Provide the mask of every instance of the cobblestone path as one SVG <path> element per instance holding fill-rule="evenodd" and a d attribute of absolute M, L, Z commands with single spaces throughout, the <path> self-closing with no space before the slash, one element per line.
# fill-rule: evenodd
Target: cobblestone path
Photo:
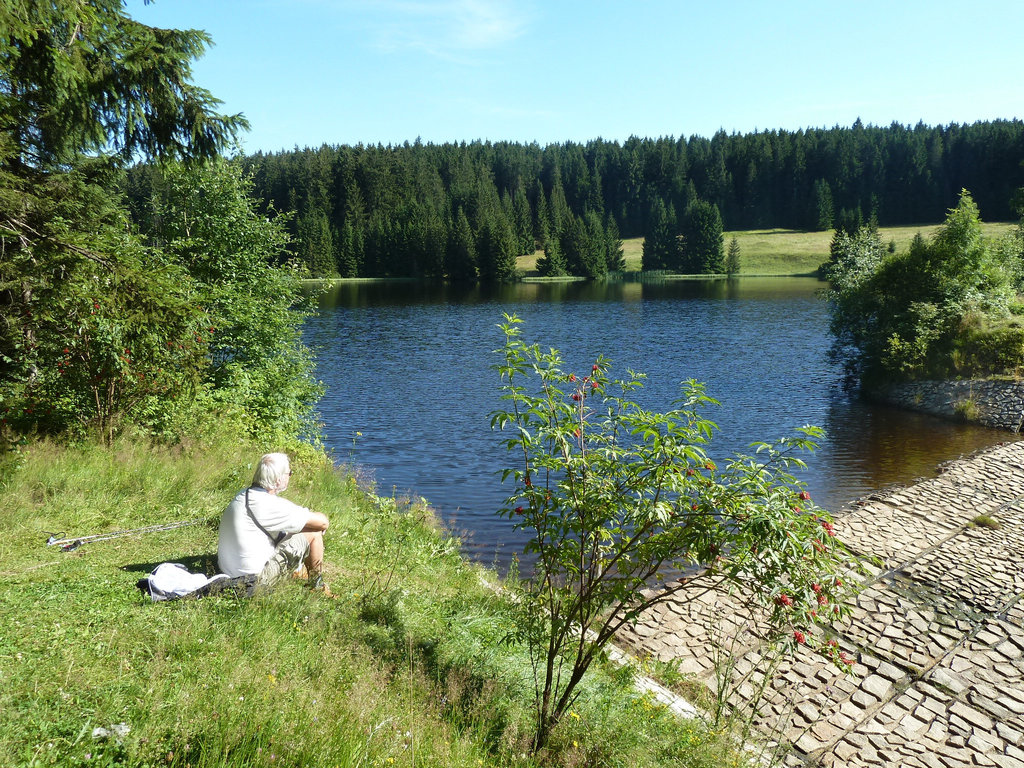
<path fill-rule="evenodd" d="M 871 494 L 837 517 L 836 534 L 857 552 L 876 556 L 883 563 L 867 577 L 850 621 L 840 628 L 839 646 L 857 660 L 850 675 L 808 651 L 786 660 L 767 683 L 759 672 L 760 652 L 746 628 L 751 621 L 727 595 L 711 593 L 693 600 L 658 605 L 634 628 L 621 633 L 619 640 L 636 652 L 664 660 L 678 659 L 681 669 L 716 687 L 714 661 L 727 653 L 734 662 L 734 675 L 751 673 L 736 695 L 760 701 L 755 722 L 764 734 L 789 745 L 784 766 L 1024 767 L 1024 442 L 1015 442 L 943 466 L 940 476 L 906 488 Z M 996 519 L 998 529 L 971 524 L 981 514 Z"/>

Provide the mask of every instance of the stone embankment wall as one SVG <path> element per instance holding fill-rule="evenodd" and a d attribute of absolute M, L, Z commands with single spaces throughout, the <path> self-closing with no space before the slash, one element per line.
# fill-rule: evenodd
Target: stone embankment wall
<path fill-rule="evenodd" d="M 898 407 L 946 418 L 961 420 L 986 426 L 1019 432 L 1024 424 L 1024 382 L 1000 380 L 966 380 L 962 381 L 928 381 L 908 382 L 889 385 L 870 392 L 869 397 Z"/>
<path fill-rule="evenodd" d="M 682 593 L 644 614 L 636 627 L 622 629 L 618 639 L 637 653 L 673 662 L 713 690 L 732 677 L 730 703 L 750 715 L 766 742 L 778 740 L 784 747 L 781 765 L 823 768 L 956 768 L 961 765 L 1024 768 L 1024 442 L 1011 442 L 942 466 L 939 476 L 906 488 L 890 489 L 865 497 L 835 519 L 836 534 L 855 551 L 877 559 L 878 566 L 870 568 L 848 622 L 836 629 L 839 646 L 856 660 L 850 675 L 803 646 L 771 675 L 755 632 L 757 617 L 751 615 L 727 592 Z"/>

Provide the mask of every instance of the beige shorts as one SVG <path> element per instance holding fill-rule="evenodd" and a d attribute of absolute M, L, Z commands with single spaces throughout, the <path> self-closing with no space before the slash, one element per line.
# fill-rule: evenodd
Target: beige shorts
<path fill-rule="evenodd" d="M 307 557 L 309 553 L 309 542 L 306 536 L 301 533 L 288 535 L 276 548 L 274 554 L 267 562 L 257 578 L 256 587 L 261 588 L 271 587 L 299 568 Z"/>

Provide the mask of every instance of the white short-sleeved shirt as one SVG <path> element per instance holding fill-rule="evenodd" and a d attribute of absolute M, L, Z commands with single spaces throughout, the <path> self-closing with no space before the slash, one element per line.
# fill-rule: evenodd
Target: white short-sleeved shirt
<path fill-rule="evenodd" d="M 218 558 L 220 570 L 231 577 L 260 573 L 267 562 L 274 554 L 274 546 L 267 535 L 257 527 L 246 511 L 246 490 L 242 489 L 226 508 L 222 516 L 219 529 Z M 250 509 L 256 518 L 271 534 L 300 532 L 310 520 L 311 511 L 258 487 L 250 487 L 248 491 Z"/>

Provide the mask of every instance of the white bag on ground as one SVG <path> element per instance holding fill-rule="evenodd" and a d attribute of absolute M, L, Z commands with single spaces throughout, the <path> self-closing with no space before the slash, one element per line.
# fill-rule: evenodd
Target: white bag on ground
<path fill-rule="evenodd" d="M 191 573 L 182 564 L 166 562 L 158 565 L 148 577 L 149 587 L 149 592 L 153 601 L 159 601 L 177 598 L 187 595 L 215 581 L 228 578 L 227 574 L 218 574 L 212 577 L 208 577 L 200 573 Z"/>

